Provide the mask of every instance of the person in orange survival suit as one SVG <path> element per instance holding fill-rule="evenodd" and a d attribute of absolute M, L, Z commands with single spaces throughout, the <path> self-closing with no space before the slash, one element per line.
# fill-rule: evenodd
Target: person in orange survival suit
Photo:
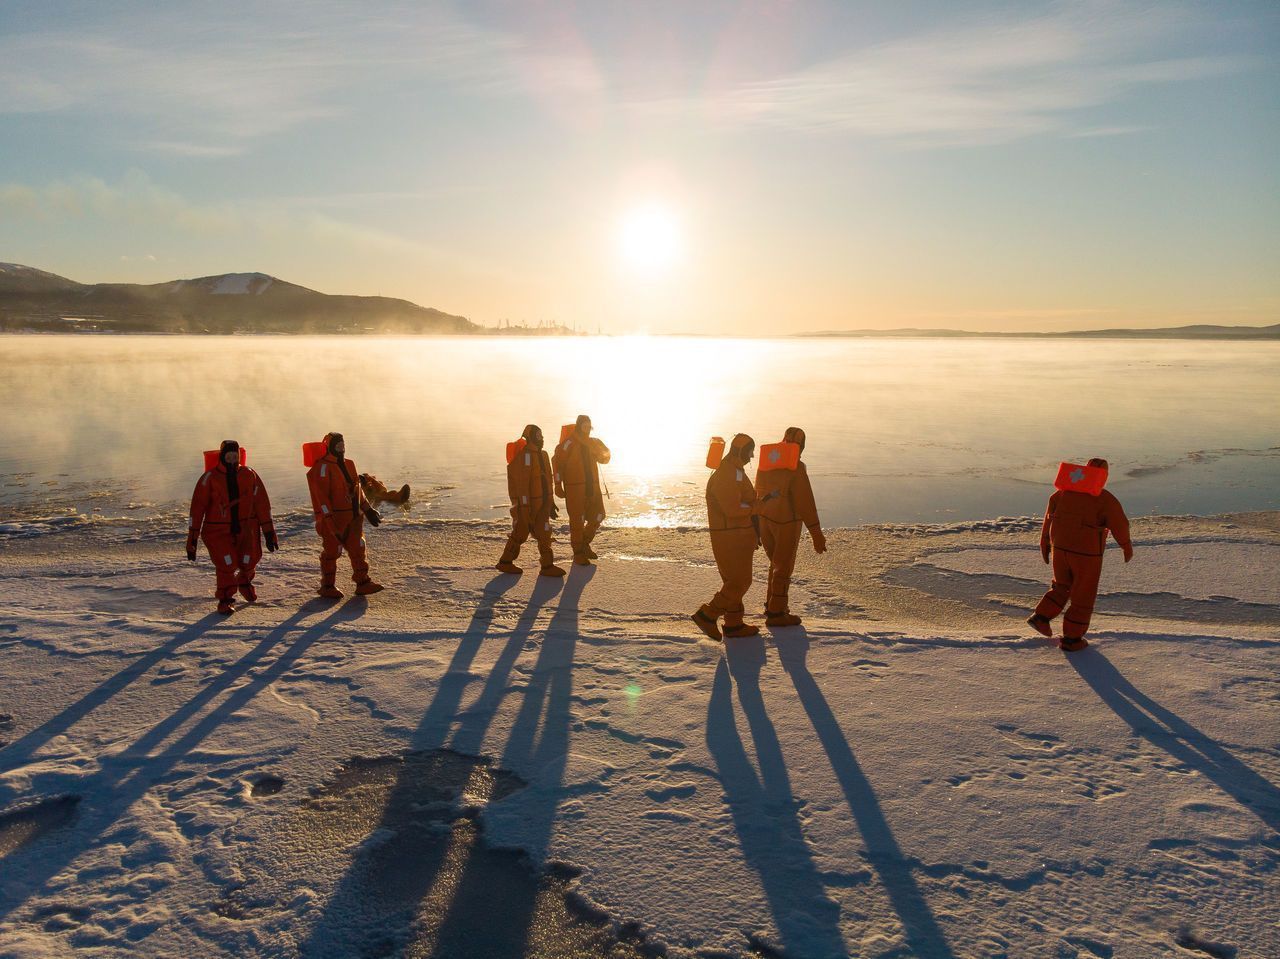
<path fill-rule="evenodd" d="M 762 498 L 759 509 L 761 542 L 770 561 L 766 611 L 766 624 L 771 627 L 800 625 L 800 617 L 790 613 L 788 602 L 790 583 L 803 524 L 810 532 L 815 552 L 820 554 L 826 551 L 825 537 L 821 529 L 813 493 L 805 464 L 799 461 L 795 470 L 785 469 L 761 470 L 757 477 L 757 494 Z M 804 431 L 796 426 L 786 429 L 783 442 L 796 443 L 803 453 L 806 439 Z"/>
<path fill-rule="evenodd" d="M 555 564 L 552 548 L 551 520 L 559 515 L 552 494 L 552 473 L 549 456 L 545 450 L 542 430 L 534 424 L 525 426 L 522 436 L 524 443 L 507 466 L 509 494 L 512 504 L 513 528 L 496 569 L 506 573 L 519 574 L 523 571 L 515 562 L 521 547 L 532 533 L 537 543 L 541 562 L 540 576 L 563 577 L 566 572 Z"/>
<path fill-rule="evenodd" d="M 574 562 L 579 565 L 591 565 L 591 561 L 598 558 L 591 544 L 605 516 L 604 500 L 599 475 L 599 465 L 610 463 L 610 450 L 599 440 L 591 437 L 592 425 L 589 415 L 580 415 L 576 421 L 575 429 L 557 446 L 553 460 L 556 496 L 564 499 L 569 518 L 571 546 L 574 554 Z"/>
<path fill-rule="evenodd" d="M 752 560 L 760 541 L 755 524 L 758 508 L 755 490 L 745 468 L 754 455 L 755 441 L 744 433 L 733 436 L 729 449 L 708 481 L 706 492 L 709 528 L 714 558 L 722 580 L 722 586 L 709 603 L 702 605 L 690 619 L 713 640 L 722 638 L 716 622 L 721 616 L 724 620 L 724 637 L 735 638 L 759 635 L 759 627 L 743 623 L 743 600 L 752 583 Z"/>
<path fill-rule="evenodd" d="M 1088 644 L 1084 638 L 1096 600 L 1108 529 L 1122 550 L 1125 564 L 1133 558 L 1133 550 L 1128 519 L 1115 495 L 1104 489 L 1097 496 L 1070 490 L 1056 490 L 1050 497 L 1043 522 L 1040 547 L 1044 563 L 1052 563 L 1053 579 L 1051 588 L 1044 596 L 1027 622 L 1045 637 L 1052 638 L 1051 620 L 1063 612 L 1063 634 L 1058 646 L 1065 651 L 1083 650 Z M 1106 459 L 1094 458 L 1088 461 L 1088 466 L 1108 470 Z"/>
<path fill-rule="evenodd" d="M 192 498 L 186 552 L 189 561 L 196 561 L 197 538 L 202 538 L 216 569 L 216 592 L 219 614 L 228 615 L 235 611 L 232 602 L 237 590 L 251 604 L 258 597 L 252 583 L 257 565 L 262 556 L 262 536 L 270 552 L 278 550 L 278 541 L 271 516 L 269 497 L 264 484 L 253 469 L 241 465 L 241 452 L 237 440 L 226 440 L 221 443 L 217 464 L 205 472 L 197 483 Z"/>
<path fill-rule="evenodd" d="M 354 463 L 345 457 L 345 442 L 341 433 L 329 433 L 325 438 L 326 454 L 314 463 L 307 475 L 315 517 L 317 531 L 322 540 L 321 565 L 321 583 L 318 593 L 323 597 L 336 599 L 344 596 L 336 587 L 337 559 L 344 548 L 349 556 L 357 595 L 367 595 L 380 591 L 384 588 L 370 578 L 363 532 L 363 521 L 367 518 L 372 525 L 378 526 L 381 520 L 377 512 L 365 500 Z"/>

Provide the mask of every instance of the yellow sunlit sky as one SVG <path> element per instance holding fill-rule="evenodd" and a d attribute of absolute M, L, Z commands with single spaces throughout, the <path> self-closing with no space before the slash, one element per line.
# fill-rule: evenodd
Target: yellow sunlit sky
<path fill-rule="evenodd" d="M 0 11 L 0 258 L 86 281 L 152 282 L 229 272 L 259 271 L 325 292 L 394 295 L 489 324 L 559 322 L 591 331 L 770 335 L 836 329 L 917 327 L 1012 331 L 1280 322 L 1280 8 L 1272 2 L 1172 3 L 362 3 L 333 0 L 148 4 L 10 1 Z"/>

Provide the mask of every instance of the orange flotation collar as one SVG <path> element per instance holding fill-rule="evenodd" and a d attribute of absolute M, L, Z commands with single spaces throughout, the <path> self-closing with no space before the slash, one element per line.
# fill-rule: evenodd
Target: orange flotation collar
<path fill-rule="evenodd" d="M 302 454 L 304 467 L 309 468 L 325 456 L 328 450 L 327 441 L 320 441 L 318 442 L 308 442 L 302 444 Z"/>
<path fill-rule="evenodd" d="M 726 442 L 723 437 L 716 436 L 711 438 L 706 460 L 706 467 L 713 470 L 717 469 L 721 464 L 725 450 Z"/>
<path fill-rule="evenodd" d="M 760 450 L 759 459 L 759 473 L 779 469 L 796 470 L 800 460 L 800 447 L 798 443 L 784 441 L 779 443 L 763 445 Z"/>
<path fill-rule="evenodd" d="M 506 443 L 506 462 L 509 466 L 524 449 L 527 445 L 527 439 L 523 437 L 513 442 Z"/>
<path fill-rule="evenodd" d="M 213 471 L 217 466 L 220 461 L 221 450 L 214 450 L 212 451 L 203 451 L 204 464 L 206 472 Z M 239 448 L 239 466 L 244 467 L 247 462 L 247 450 L 244 448 Z"/>
<path fill-rule="evenodd" d="M 559 443 L 562 445 L 576 430 L 576 424 L 566 424 L 561 427 Z"/>
<path fill-rule="evenodd" d="M 1093 496 L 1099 496 L 1105 485 L 1108 475 L 1108 470 L 1097 467 L 1061 462 L 1054 485 L 1058 490 L 1080 492 Z"/>

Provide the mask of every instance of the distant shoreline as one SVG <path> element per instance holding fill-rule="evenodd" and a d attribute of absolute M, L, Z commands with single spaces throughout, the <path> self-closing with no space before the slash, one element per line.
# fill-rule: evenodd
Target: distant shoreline
<path fill-rule="evenodd" d="M 791 338 L 814 339 L 1062 339 L 1159 339 L 1182 340 L 1280 340 L 1280 324 L 1261 327 L 1200 325 L 1168 328 L 1123 328 L 1048 332 L 1040 331 L 1011 332 L 993 331 L 986 332 L 937 329 L 862 330 L 809 332 L 793 334 Z"/>
<path fill-rule="evenodd" d="M 701 333 L 652 333 L 648 334 L 598 333 L 528 329 L 486 328 L 454 333 L 435 331 L 411 332 L 392 330 L 346 331 L 252 331 L 200 332 L 153 330 L 67 329 L 0 329 L 0 336 L 219 337 L 265 337 L 466 338 L 515 338 L 524 339 L 585 338 L 624 338 L 630 335 L 647 335 L 657 337 L 689 337 L 702 339 L 769 340 L 861 339 L 866 340 L 1009 340 L 1084 339 L 1249 342 L 1280 341 L 1280 327 L 1229 327 L 1220 332 L 1186 332 L 1175 329 L 1126 329 L 1085 331 L 1039 332 L 914 331 L 900 330 L 831 332 L 810 332 L 772 336 L 728 335 Z"/>

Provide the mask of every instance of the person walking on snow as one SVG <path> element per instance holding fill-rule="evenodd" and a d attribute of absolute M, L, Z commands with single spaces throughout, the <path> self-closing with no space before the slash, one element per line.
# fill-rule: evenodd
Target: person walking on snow
<path fill-rule="evenodd" d="M 802 619 L 789 610 L 789 589 L 803 526 L 809 529 L 815 553 L 826 553 L 826 541 L 820 523 L 812 489 L 804 462 L 798 460 L 795 469 L 761 469 L 757 476 L 757 493 L 761 498 L 759 510 L 761 542 L 770 562 L 766 606 L 766 626 L 775 627 L 800 625 Z M 803 454 L 806 438 L 804 431 L 796 426 L 785 431 L 783 443 L 795 443 Z"/>
<path fill-rule="evenodd" d="M 505 548 L 496 568 L 504 573 L 519 574 L 523 571 L 515 562 L 521 547 L 531 535 L 535 538 L 539 551 L 542 576 L 561 577 L 566 572 L 555 564 L 552 546 L 551 520 L 559 515 L 552 494 L 552 473 L 549 456 L 545 450 L 543 432 L 538 426 L 531 424 L 525 427 L 521 439 L 514 444 L 507 470 L 513 527 Z"/>
<path fill-rule="evenodd" d="M 1051 621 L 1062 613 L 1063 625 L 1059 647 L 1066 651 L 1078 651 L 1089 646 L 1085 637 L 1096 601 L 1108 531 L 1122 549 L 1125 564 L 1132 559 L 1134 553 L 1128 520 L 1118 498 L 1103 488 L 1095 494 L 1069 489 L 1058 489 L 1049 498 L 1042 527 L 1040 549 L 1044 563 L 1052 565 L 1052 584 L 1027 622 L 1044 637 L 1052 638 Z M 1104 483 L 1108 464 L 1105 459 L 1092 458 L 1087 465 L 1102 472 Z"/>
<path fill-rule="evenodd" d="M 707 636 L 717 641 L 723 639 L 716 620 L 724 618 L 723 638 L 735 638 L 759 635 L 759 627 L 743 622 L 744 605 L 743 600 L 751 585 L 753 555 L 759 544 L 756 521 L 759 508 L 753 484 L 746 474 L 746 467 L 754 456 L 755 442 L 749 435 L 736 434 L 708 482 L 706 492 L 708 523 L 714 559 L 723 585 L 712 599 L 692 614 L 691 619 Z"/>
<path fill-rule="evenodd" d="M 590 565 L 598 557 L 591 544 L 605 516 L 604 502 L 598 466 L 610 463 L 611 453 L 602 441 L 591 437 L 592 423 L 588 415 L 579 415 L 575 427 L 556 449 L 553 461 L 556 496 L 565 499 L 569 520 L 571 545 L 576 565 Z"/>
<path fill-rule="evenodd" d="M 278 541 L 271 516 L 270 503 L 265 486 L 254 470 L 245 465 L 246 458 L 236 440 L 224 440 L 212 464 L 197 482 L 192 497 L 186 550 L 187 560 L 196 561 L 197 539 L 202 539 L 215 566 L 217 611 L 224 616 L 234 612 L 233 600 L 237 591 L 251 604 L 258 596 L 253 583 L 256 567 L 262 556 L 262 537 L 271 553 L 278 549 Z"/>
<path fill-rule="evenodd" d="M 307 475 L 317 531 L 322 541 L 321 564 L 321 583 L 317 593 L 324 598 L 340 599 L 344 595 L 336 586 L 337 559 L 345 548 L 350 561 L 357 595 L 367 595 L 383 590 L 382 586 L 370 578 L 362 525 L 366 518 L 374 527 L 381 523 L 379 515 L 368 503 L 361 488 L 355 464 L 345 457 L 345 442 L 341 433 L 329 433 L 325 438 L 326 454 L 312 465 Z"/>

